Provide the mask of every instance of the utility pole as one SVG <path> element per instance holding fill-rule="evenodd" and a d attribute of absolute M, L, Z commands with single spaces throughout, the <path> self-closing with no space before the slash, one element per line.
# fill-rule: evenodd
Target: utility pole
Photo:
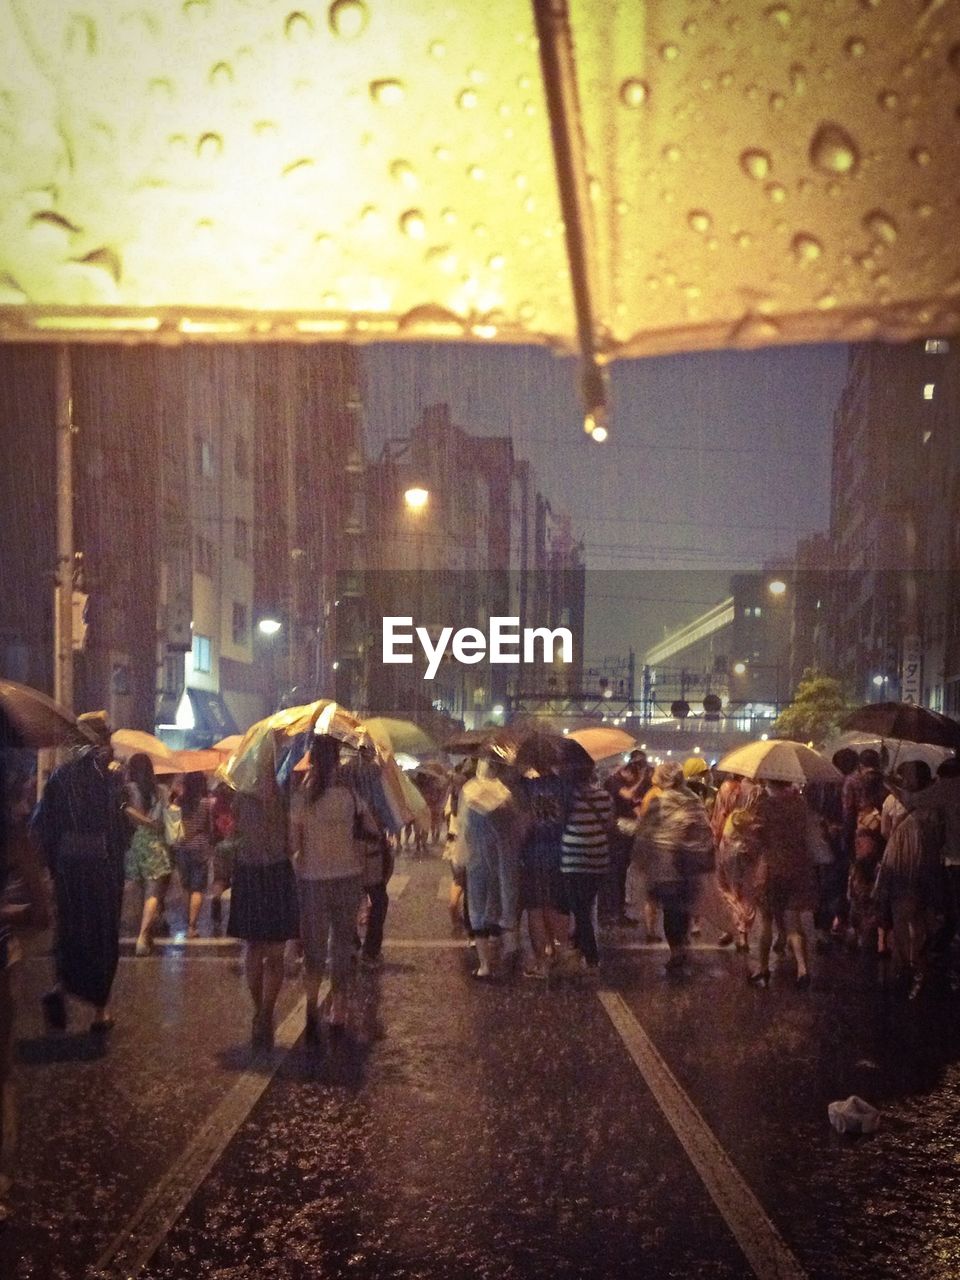
<path fill-rule="evenodd" d="M 54 699 L 69 710 L 73 710 L 74 690 L 73 623 L 73 576 L 75 559 L 73 533 L 73 440 L 74 432 L 70 356 L 69 347 L 62 345 L 57 348 L 55 381 L 57 522 L 56 529 L 57 554 L 54 596 Z"/>

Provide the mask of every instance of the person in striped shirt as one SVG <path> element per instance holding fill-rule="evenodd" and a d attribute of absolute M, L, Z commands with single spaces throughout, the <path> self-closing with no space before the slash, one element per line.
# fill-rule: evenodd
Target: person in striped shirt
<path fill-rule="evenodd" d="M 573 787 L 572 800 L 563 832 L 561 846 L 561 869 L 568 902 L 574 918 L 573 944 L 582 959 L 581 963 L 588 971 L 597 972 L 599 957 L 593 914 L 598 891 L 610 867 L 610 833 L 613 816 L 613 804 L 609 792 L 597 784 L 592 760 L 586 758 L 572 767 L 569 775 Z"/>

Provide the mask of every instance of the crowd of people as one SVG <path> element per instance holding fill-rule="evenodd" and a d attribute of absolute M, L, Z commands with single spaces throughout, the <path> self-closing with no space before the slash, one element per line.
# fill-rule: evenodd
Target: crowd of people
<path fill-rule="evenodd" d="M 704 912 L 712 912 L 719 942 L 751 957 L 747 980 L 759 988 L 771 984 L 771 954 L 789 952 L 796 989 L 810 988 L 810 937 L 819 951 L 843 945 L 891 958 L 911 999 L 937 978 L 957 987 L 953 942 L 960 926 L 960 759 L 946 759 L 934 777 L 921 760 L 884 774 L 879 752 L 842 750 L 833 757 L 842 782 L 805 786 L 727 776 L 716 783 L 704 758 L 650 764 L 641 750 L 600 780 L 594 762 L 576 743 L 531 733 L 514 752 L 491 743 L 430 789 L 429 828 L 412 847 L 422 854 L 426 839 L 440 840 L 452 870 L 450 912 L 475 949 L 474 979 L 598 977 L 603 928 L 640 930 L 649 944 L 667 940 L 667 974 L 683 975 Z M 379 807 L 362 760 L 331 736 L 312 736 L 306 773 L 263 771 L 254 791 L 210 790 L 204 774 L 186 774 L 172 793 L 157 782 L 149 756 L 135 753 L 120 769 L 114 761 L 106 716 L 95 712 L 80 718 L 91 744 L 54 771 L 34 808 L 35 779 L 11 769 L 4 786 L 5 888 L 0 906 L 0 1072 L 5 1126 L 0 1158 L 0 1200 L 11 1175 L 14 1118 L 10 1090 L 14 1009 L 11 980 L 20 940 L 55 923 L 55 981 L 41 1003 L 50 1030 L 67 1028 L 70 998 L 91 1008 L 90 1033 L 102 1037 L 114 1026 L 109 1001 L 118 962 L 124 884 L 137 887 L 142 899 L 136 955 L 150 954 L 175 869 L 186 904 L 186 935 L 196 937 L 208 897 L 214 934 L 222 929 L 222 898 L 230 890 L 228 933 L 244 941 L 254 1048 L 272 1047 L 275 1009 L 291 946 L 300 956 L 306 1005 L 305 1042 L 318 1043 L 324 1018 L 333 1034 L 344 1028 L 355 967 L 379 967 L 394 859 L 405 838 Z"/>

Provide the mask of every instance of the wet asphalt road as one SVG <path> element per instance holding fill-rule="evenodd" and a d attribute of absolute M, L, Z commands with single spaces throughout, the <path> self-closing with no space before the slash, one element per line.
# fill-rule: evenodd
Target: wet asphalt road
<path fill-rule="evenodd" d="M 21 1180 L 12 1198 L 13 1221 L 0 1238 L 0 1277 L 93 1277 L 97 1260 L 118 1246 L 104 1274 L 125 1275 L 122 1228 L 164 1175 L 175 1178 L 202 1126 L 237 1085 L 264 1087 L 140 1274 L 153 1280 L 357 1277 L 569 1276 L 736 1277 L 755 1274 L 600 1002 L 596 989 L 570 982 L 550 987 L 527 979 L 492 988 L 470 980 L 468 953 L 452 942 L 439 888 L 442 864 L 401 860 L 384 970 L 359 978 L 348 1034 L 309 1052 L 301 1043 L 255 1060 L 248 1049 L 248 1003 L 233 948 L 212 946 L 122 962 L 116 990 L 118 1025 L 104 1053 L 81 1028 L 57 1039 L 43 1036 L 36 1001 L 46 976 L 44 959 L 25 962 L 18 1062 L 22 1118 Z M 813 1277 L 954 1277 L 960 1274 L 960 1024 L 956 1002 L 909 1004 L 879 980 L 877 962 L 844 953 L 818 958 L 813 992 L 797 993 L 785 965 L 768 992 L 746 988 L 744 959 L 704 945 L 687 980 L 666 979 L 660 950 L 610 950 L 603 985 L 623 997 L 807 1274 Z M 857 1092 L 883 1109 L 882 1129 L 871 1138 L 841 1139 L 826 1124 L 826 1104 Z M 294 982 L 285 988 L 281 1017 L 297 1004 Z M 630 945 L 630 930 L 610 940 Z"/>

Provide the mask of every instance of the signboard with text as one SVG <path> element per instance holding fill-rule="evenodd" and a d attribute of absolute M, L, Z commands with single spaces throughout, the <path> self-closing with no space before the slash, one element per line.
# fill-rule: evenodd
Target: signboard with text
<path fill-rule="evenodd" d="M 909 703 L 920 704 L 922 688 L 922 654 L 920 636 L 911 635 L 904 637 L 902 652 L 901 679 L 901 701 Z"/>

